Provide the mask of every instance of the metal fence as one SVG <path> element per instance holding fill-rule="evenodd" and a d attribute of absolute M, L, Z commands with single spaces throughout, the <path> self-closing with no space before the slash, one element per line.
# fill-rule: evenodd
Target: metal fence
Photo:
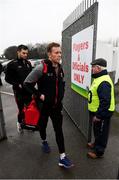
<path fill-rule="evenodd" d="M 4 117 L 3 110 L 1 96 L 1 92 L 0 95 L 0 141 L 7 138 L 6 134 L 5 125 Z"/>
<path fill-rule="evenodd" d="M 96 1 L 97 3 L 97 0 L 83 0 L 78 6 L 66 19 L 63 23 L 63 30 L 64 30 L 69 26 L 83 15 L 88 8 L 92 6 Z"/>
<path fill-rule="evenodd" d="M 95 58 L 96 46 L 97 23 L 98 9 L 98 2 L 91 1 L 87 0 L 86 2 L 86 0 L 82 2 L 75 10 L 64 22 L 63 26 L 62 39 L 62 45 L 63 57 L 62 55 L 64 71 L 65 72 L 66 88 L 64 102 L 64 107 L 67 112 L 73 121 L 81 131 L 86 138 L 89 139 L 90 139 L 89 134 L 89 120 L 87 106 L 87 99 L 81 96 L 71 89 L 71 39 L 73 35 L 88 27 L 92 25 L 94 25 L 94 30 L 93 49 L 93 59 Z"/>

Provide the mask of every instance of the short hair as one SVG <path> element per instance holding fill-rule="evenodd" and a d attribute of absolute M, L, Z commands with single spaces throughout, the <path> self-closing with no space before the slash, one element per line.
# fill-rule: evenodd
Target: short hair
<path fill-rule="evenodd" d="M 49 44 L 48 43 L 47 49 L 47 53 L 51 52 L 53 47 L 60 47 L 60 44 L 58 43 L 53 42 Z"/>
<path fill-rule="evenodd" d="M 24 50 L 28 50 L 28 47 L 24 45 L 20 45 L 17 47 L 17 51 L 21 51 L 23 49 Z"/>

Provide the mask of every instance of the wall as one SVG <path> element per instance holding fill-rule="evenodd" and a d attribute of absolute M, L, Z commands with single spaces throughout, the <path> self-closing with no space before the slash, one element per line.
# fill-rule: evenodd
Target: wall
<path fill-rule="evenodd" d="M 112 71 L 112 66 L 113 52 L 113 45 L 111 44 L 105 43 L 107 42 L 97 41 L 96 50 L 96 58 L 103 58 L 107 60 L 107 65 L 108 71 Z"/>
<path fill-rule="evenodd" d="M 112 43 L 109 43 L 97 40 L 99 41 L 97 41 L 96 50 L 96 58 L 103 58 L 107 60 L 107 68 L 108 72 L 110 72 L 113 77 L 114 83 L 117 83 L 119 78 L 119 47 L 114 47 Z"/>

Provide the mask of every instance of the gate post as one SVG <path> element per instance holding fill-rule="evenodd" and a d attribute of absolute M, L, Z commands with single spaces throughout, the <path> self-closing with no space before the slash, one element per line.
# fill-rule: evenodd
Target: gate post
<path fill-rule="evenodd" d="M 1 91 L 0 94 L 0 141 L 7 138 L 5 126 L 4 116 L 3 111 L 2 102 L 1 95 Z"/>

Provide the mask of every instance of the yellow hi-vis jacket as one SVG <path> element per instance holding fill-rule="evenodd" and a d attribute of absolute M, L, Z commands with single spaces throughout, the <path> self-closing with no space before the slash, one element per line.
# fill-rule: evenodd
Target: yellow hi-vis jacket
<path fill-rule="evenodd" d="M 113 112 L 115 109 L 115 105 L 114 90 L 114 86 L 112 81 L 109 75 L 101 75 L 103 76 L 94 79 L 91 86 L 89 90 L 88 99 L 88 110 L 92 112 L 97 112 L 97 109 L 98 111 L 100 101 L 98 95 L 97 90 L 99 86 L 103 81 L 107 81 L 111 86 L 111 97 L 110 106 L 108 110 Z"/>

